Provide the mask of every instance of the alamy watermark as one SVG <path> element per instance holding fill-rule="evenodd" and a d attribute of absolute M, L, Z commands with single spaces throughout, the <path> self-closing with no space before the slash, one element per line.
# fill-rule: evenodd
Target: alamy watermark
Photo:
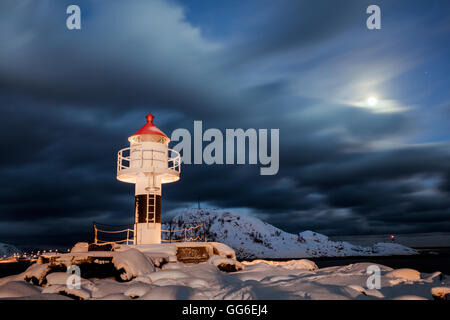
<path fill-rule="evenodd" d="M 225 137 L 221 130 L 214 128 L 210 128 L 203 132 L 203 125 L 202 121 L 194 121 L 194 125 L 193 138 L 189 130 L 182 128 L 177 129 L 172 132 L 171 139 L 174 142 L 179 142 L 172 149 L 182 153 L 182 162 L 185 164 L 248 164 L 254 165 L 259 164 L 264 166 L 260 168 L 260 175 L 277 175 L 279 168 L 279 129 L 245 129 L 225 129 Z M 203 148 L 203 142 L 209 143 Z"/>
<path fill-rule="evenodd" d="M 371 265 L 367 267 L 366 273 L 370 275 L 367 280 L 366 283 L 368 289 L 381 289 L 381 271 L 378 265 Z"/>
<path fill-rule="evenodd" d="M 66 287 L 69 289 L 80 289 L 81 287 L 81 272 L 80 267 L 75 265 L 72 265 L 68 267 L 66 273 L 71 274 L 66 280 Z"/>

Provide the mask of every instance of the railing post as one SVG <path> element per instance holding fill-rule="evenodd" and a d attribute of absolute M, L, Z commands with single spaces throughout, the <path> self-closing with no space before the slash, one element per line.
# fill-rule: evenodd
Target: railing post
<path fill-rule="evenodd" d="M 187 239 L 187 230 L 186 226 L 184 230 L 185 232 L 185 237 L 184 238 L 186 243 Z"/>
<path fill-rule="evenodd" d="M 94 226 L 94 242 L 96 245 L 98 241 L 97 237 L 97 233 L 98 231 L 95 225 Z"/>
<path fill-rule="evenodd" d="M 126 243 L 128 246 L 129 242 L 129 230 L 130 230 L 128 227 L 127 232 L 127 236 Z"/>

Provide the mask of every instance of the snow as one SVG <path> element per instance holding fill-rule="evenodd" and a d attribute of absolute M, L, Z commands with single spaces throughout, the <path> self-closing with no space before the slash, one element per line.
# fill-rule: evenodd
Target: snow
<path fill-rule="evenodd" d="M 284 232 L 253 217 L 241 216 L 221 211 L 200 211 L 194 210 L 177 217 L 187 223 L 198 219 L 204 221 L 210 242 L 186 243 L 170 243 L 158 245 L 116 246 L 113 251 L 100 251 L 86 252 L 86 244 L 78 244 L 71 253 L 54 255 L 45 257 L 21 274 L 0 279 L 0 299 L 31 299 L 35 300 L 58 299 L 100 300 L 159 299 L 218 299 L 222 300 L 263 299 L 369 299 L 373 300 L 384 299 L 416 300 L 423 299 L 450 299 L 450 278 L 437 271 L 431 274 L 421 273 L 413 269 L 404 268 L 395 270 L 387 266 L 377 265 L 380 271 L 380 288 L 368 288 L 368 268 L 373 267 L 373 263 L 359 263 L 319 269 L 315 262 L 304 257 L 327 256 L 408 254 L 415 254 L 414 250 L 392 243 L 380 243 L 370 247 L 355 246 L 345 242 L 330 241 L 327 236 L 310 231 L 295 235 Z M 177 249 L 187 247 L 204 246 L 210 259 L 200 263 L 183 263 L 177 260 Z M 80 278 L 80 287 L 71 288 L 66 285 L 68 279 L 74 275 L 61 272 L 61 268 L 76 264 L 85 269 L 91 264 L 97 264 L 81 274 L 90 279 Z M 265 257 L 292 258 L 286 261 L 274 261 L 260 258 Z M 98 269 L 100 264 L 110 264 L 112 270 Z M 235 256 L 246 257 L 252 261 L 236 261 Z M 298 256 L 303 259 L 291 259 Z"/>
<path fill-rule="evenodd" d="M 52 286 L 48 286 L 43 289 L 42 293 L 47 294 L 59 294 L 75 297 L 78 299 L 83 300 L 87 300 L 91 298 L 91 294 L 90 291 L 82 287 L 78 289 L 76 288 L 70 288 L 65 285 L 50 285 Z"/>
<path fill-rule="evenodd" d="M 49 264 L 32 264 L 23 274 L 23 279 L 27 281 L 31 281 L 34 284 L 39 284 L 39 285 L 43 283 L 47 274 L 50 270 Z"/>
<path fill-rule="evenodd" d="M 0 286 L 0 298 L 9 298 L 24 297 L 29 296 L 40 293 L 39 287 L 34 286 L 27 283 L 28 282 L 20 281 L 12 281 Z"/>
<path fill-rule="evenodd" d="M 207 262 L 219 268 L 220 270 L 225 271 L 236 271 L 243 270 L 244 266 L 239 262 L 233 259 L 229 258 L 224 258 L 220 256 L 216 255 L 213 255 Z"/>
<path fill-rule="evenodd" d="M 125 271 L 119 276 L 124 280 L 129 280 L 135 277 L 150 273 L 155 271 L 155 267 L 152 260 L 141 252 L 134 248 L 132 248 L 122 252 L 118 252 L 113 255 L 112 261 L 117 270 L 123 269 Z"/>
<path fill-rule="evenodd" d="M 0 259 L 5 258 L 7 258 L 15 254 L 22 254 L 22 251 L 14 246 L 9 244 L 3 243 L 0 242 Z"/>
<path fill-rule="evenodd" d="M 260 263 L 262 263 L 280 267 L 292 270 L 294 269 L 307 270 L 311 271 L 319 269 L 318 268 L 318 266 L 312 261 L 305 259 L 296 260 L 282 261 L 274 261 L 257 259 L 250 262 L 244 261 L 243 264 L 246 265 L 252 265 Z"/>
<path fill-rule="evenodd" d="M 61 272 L 55 272 L 47 275 L 46 278 L 47 282 L 47 286 L 52 286 L 63 285 L 65 286 L 69 279 L 69 283 L 73 284 L 73 282 L 68 278 L 72 277 L 72 273 Z M 80 278 L 80 285 L 85 288 L 91 291 L 95 289 L 95 285 L 90 281 L 86 279 Z"/>
<path fill-rule="evenodd" d="M 331 241 L 327 236 L 311 231 L 305 231 L 296 235 L 285 232 L 252 216 L 237 214 L 222 210 L 200 209 L 187 209 L 172 219 L 171 224 L 179 228 L 185 225 L 196 225 L 204 222 L 208 241 L 222 243 L 231 247 L 236 253 L 238 259 L 248 259 L 263 258 L 267 259 L 282 258 L 290 259 L 295 258 L 355 256 L 372 256 L 405 255 L 418 254 L 416 250 L 394 243 L 378 243 L 372 246 L 365 247 L 339 241 Z M 163 229 L 171 228 L 169 224 L 164 224 Z"/>
<path fill-rule="evenodd" d="M 65 283 L 70 275 L 63 272 L 51 272 L 45 275 L 47 265 L 34 265 L 22 274 L 12 277 L 3 278 L 0 287 L 0 299 L 58 299 L 62 297 L 81 300 L 96 299 L 106 300 L 151 299 L 325 299 L 403 299 L 448 299 L 450 291 L 450 278 L 437 272 L 430 274 L 420 273 L 413 269 L 394 269 L 379 264 L 381 288 L 372 290 L 367 287 L 368 269 L 373 263 L 360 263 L 319 269 L 313 261 L 305 259 L 282 261 L 259 260 L 238 262 L 232 259 L 215 255 L 207 261 L 198 264 L 166 263 L 160 268 L 154 267 L 146 256 L 135 249 L 131 249 L 115 253 L 122 257 L 116 262 L 120 268 L 125 267 L 134 278 L 126 282 L 119 282 L 111 278 L 100 279 L 96 278 L 80 279 L 81 288 L 68 288 Z M 225 262 L 244 267 L 236 272 L 222 272 L 217 266 Z M 38 285 L 33 285 L 25 281 L 25 273 L 41 279 Z"/>
<path fill-rule="evenodd" d="M 387 273 L 385 277 L 392 278 L 398 278 L 404 280 L 411 280 L 413 281 L 422 279 L 421 278 L 421 276 L 419 272 L 413 269 L 403 268 L 401 269 L 397 269 Z"/>
<path fill-rule="evenodd" d="M 433 298 L 441 300 L 450 300 L 450 288 L 448 287 L 436 287 L 432 288 L 432 294 Z"/>
<path fill-rule="evenodd" d="M 72 248 L 70 252 L 72 253 L 87 252 L 88 252 L 89 244 L 86 242 L 77 242 L 73 248 Z"/>

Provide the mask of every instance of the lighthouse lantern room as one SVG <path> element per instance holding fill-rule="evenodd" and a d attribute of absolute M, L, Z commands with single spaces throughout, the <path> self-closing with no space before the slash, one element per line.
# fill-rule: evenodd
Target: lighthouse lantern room
<path fill-rule="evenodd" d="M 178 181 L 180 177 L 181 161 L 180 153 L 168 148 L 170 140 L 164 133 L 153 124 L 154 117 L 150 112 L 147 116 L 147 123 L 133 135 L 129 137 L 130 147 L 122 149 L 118 153 L 117 164 L 117 179 L 120 181 L 135 184 L 135 212 L 134 235 L 134 244 L 153 244 L 161 242 L 161 188 L 162 184 Z"/>

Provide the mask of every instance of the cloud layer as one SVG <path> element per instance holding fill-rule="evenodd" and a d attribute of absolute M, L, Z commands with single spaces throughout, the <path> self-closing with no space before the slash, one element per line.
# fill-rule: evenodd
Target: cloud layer
<path fill-rule="evenodd" d="M 280 128 L 280 172 L 275 176 L 259 176 L 259 166 L 185 166 L 179 183 L 164 186 L 164 217 L 169 218 L 180 207 L 193 206 L 199 196 L 205 206 L 230 208 L 255 215 L 288 231 L 297 232 L 306 229 L 331 234 L 449 231 L 450 197 L 449 96 L 444 84 L 449 82 L 448 64 L 450 24 L 443 13 L 450 8 L 444 0 L 434 6 L 412 1 L 383 5 L 383 29 L 374 33 L 365 29 L 366 1 L 349 1 L 339 8 L 331 1 L 248 2 L 244 5 L 231 1 L 216 10 L 198 1 L 181 2 L 155 0 L 151 1 L 78 1 L 82 11 L 82 31 L 70 31 L 65 28 L 65 9 L 70 1 L 3 1 L 0 7 L 0 96 L 0 145 L 4 155 L 1 159 L 0 241 L 26 246 L 69 245 L 90 236 L 90 222 L 128 223 L 132 221 L 133 187 L 115 180 L 116 151 L 127 146 L 127 138 L 143 124 L 148 110 L 156 115 L 156 124 L 169 135 L 176 128 L 193 129 L 193 120 L 202 120 L 205 128 Z M 369 95 L 376 95 L 380 101 L 378 108 L 369 108 L 363 103 Z"/>

